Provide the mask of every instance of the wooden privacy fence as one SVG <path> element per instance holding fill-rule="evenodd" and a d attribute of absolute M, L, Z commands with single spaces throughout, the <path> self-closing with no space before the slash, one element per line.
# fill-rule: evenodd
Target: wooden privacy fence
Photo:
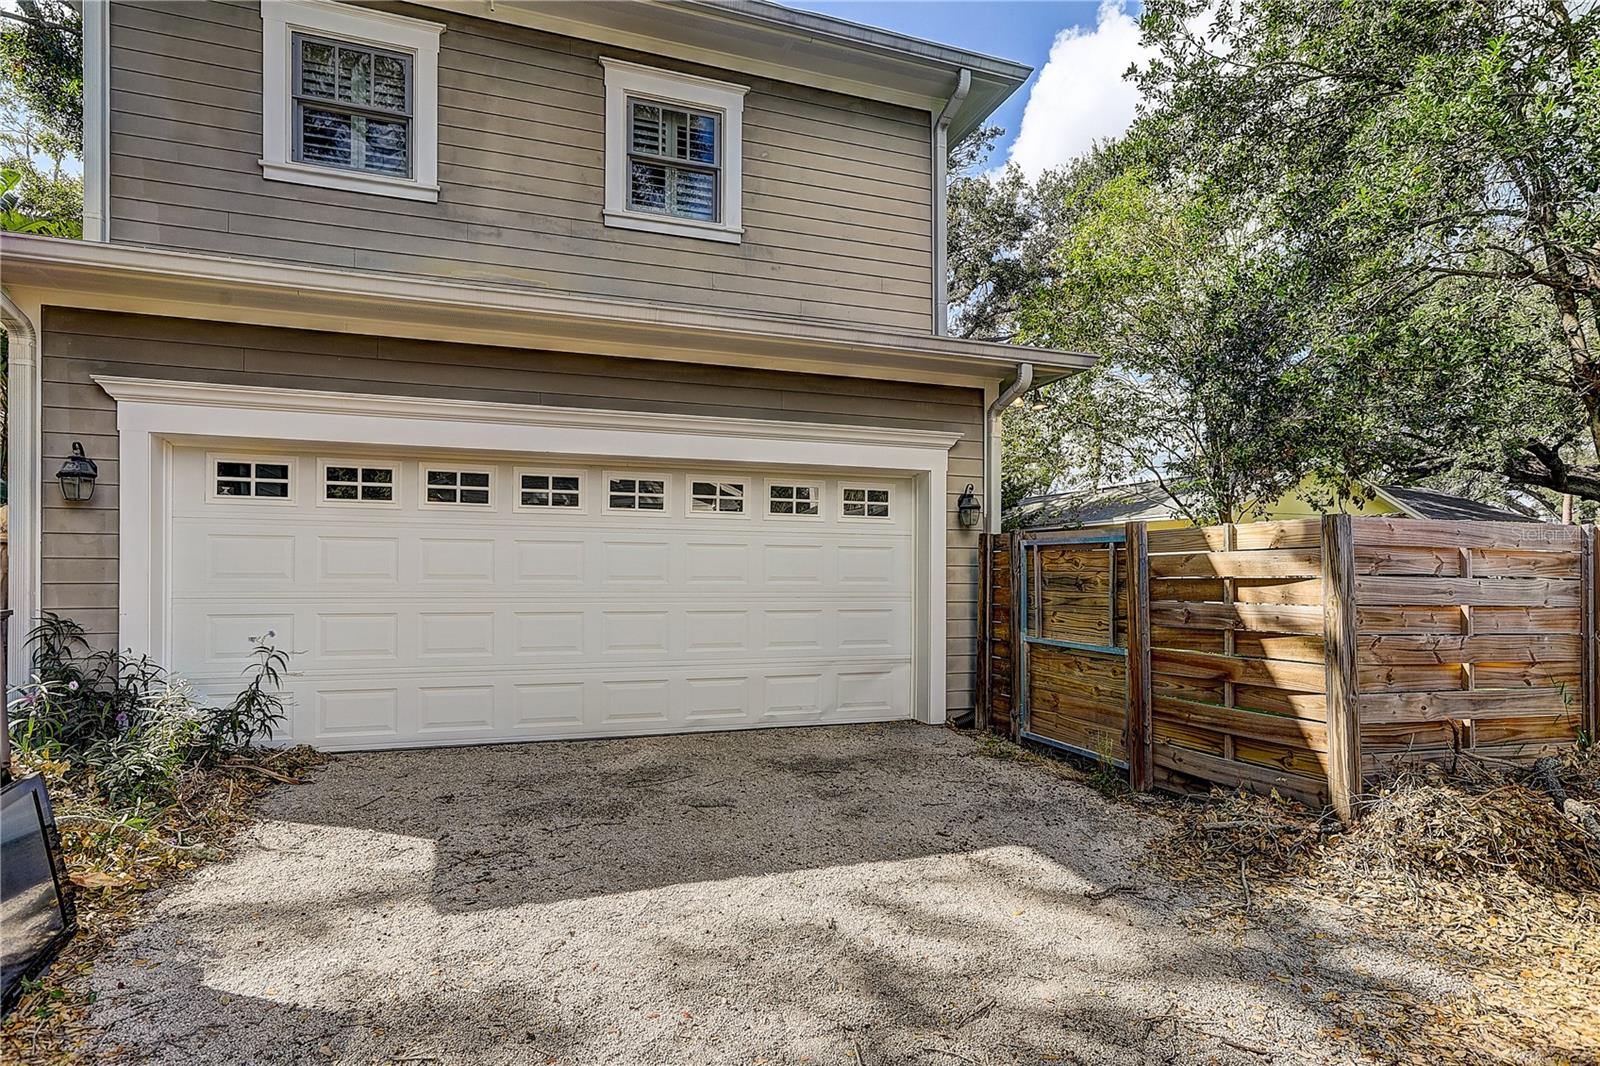
<path fill-rule="evenodd" d="M 1459 751 L 1523 760 L 1596 733 L 1596 584 L 1592 529 L 1541 524 L 1437 522 L 1337 515 L 1316 519 L 1154 531 L 1139 523 L 1103 529 L 1028 530 L 986 537 L 979 722 L 997 732 L 1083 754 L 1126 769 L 1134 788 L 1191 787 L 1195 780 L 1281 793 L 1312 804 L 1330 802 L 1347 819 L 1367 774 L 1397 762 L 1451 759 Z"/>

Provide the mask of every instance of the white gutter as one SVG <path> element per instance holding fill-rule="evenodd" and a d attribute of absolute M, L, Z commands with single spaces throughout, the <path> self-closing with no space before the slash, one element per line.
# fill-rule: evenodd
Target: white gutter
<path fill-rule="evenodd" d="M 26 681 L 29 674 L 26 635 L 36 622 L 40 593 L 40 506 L 42 485 L 39 422 L 39 335 L 36 323 L 4 290 L 0 290 L 0 320 L 8 335 L 8 365 L 7 388 L 9 567 L 7 575 L 7 606 L 12 609 L 8 645 L 7 680 L 14 685 Z"/>
<path fill-rule="evenodd" d="M 984 446 L 985 528 L 990 533 L 1001 532 L 1000 437 L 1000 418 L 1005 410 L 1032 387 L 1034 376 L 1033 363 L 1024 362 L 1019 365 L 1015 378 L 1002 391 L 988 408 L 985 429 Z"/>
<path fill-rule="evenodd" d="M 946 187 L 948 163 L 948 133 L 951 122 L 970 90 L 972 81 L 971 69 L 963 68 L 959 73 L 956 89 L 933 122 L 932 141 L 933 224 L 932 230 L 933 333 L 938 337 L 947 334 L 948 291 L 946 274 L 948 213 Z"/>

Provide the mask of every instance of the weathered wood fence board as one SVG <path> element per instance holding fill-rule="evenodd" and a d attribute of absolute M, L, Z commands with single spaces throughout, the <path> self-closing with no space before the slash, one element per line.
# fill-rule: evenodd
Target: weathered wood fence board
<path fill-rule="evenodd" d="M 1459 749 L 1506 758 L 1530 757 L 1596 732 L 1600 654 L 1594 633 L 1600 602 L 1592 529 L 1512 523 L 1464 523 L 1333 517 L 1176 530 L 1148 530 L 1136 523 L 1108 530 L 1114 543 L 1088 542 L 1098 531 L 1030 530 L 985 540 L 983 725 L 1011 736 L 1027 731 L 1127 766 L 1137 786 L 1192 787 L 1195 779 L 1331 803 L 1348 817 L 1366 774 L 1399 761 L 1447 758 Z"/>
<path fill-rule="evenodd" d="M 1458 748 L 1506 758 L 1528 757 L 1576 740 L 1592 700 L 1585 665 L 1593 639 L 1591 531 L 1580 527 L 1507 523 L 1439 523 L 1383 519 L 1352 522 L 1357 559 L 1359 712 L 1365 768 L 1446 757 Z"/>

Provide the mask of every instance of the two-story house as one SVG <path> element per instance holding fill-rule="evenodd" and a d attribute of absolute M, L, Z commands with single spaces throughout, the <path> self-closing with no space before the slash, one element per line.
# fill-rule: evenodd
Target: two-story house
<path fill-rule="evenodd" d="M 937 722 L 971 706 L 976 649 L 978 529 L 997 520 L 995 411 L 1022 390 L 1086 367 L 1090 358 L 945 336 L 944 171 L 947 152 L 1029 75 L 1019 64 L 754 0 L 565 3 L 536 0 L 144 2 L 85 3 L 85 241 L 5 236 L 0 261 L 10 362 L 14 636 L 42 610 L 79 619 L 98 643 L 147 652 L 211 692 L 233 691 L 255 635 L 293 652 L 291 738 L 334 749 L 905 719 Z M 93 485 L 56 477 L 77 447 L 98 469 Z M 27 670 L 16 640 L 11 676 Z"/>

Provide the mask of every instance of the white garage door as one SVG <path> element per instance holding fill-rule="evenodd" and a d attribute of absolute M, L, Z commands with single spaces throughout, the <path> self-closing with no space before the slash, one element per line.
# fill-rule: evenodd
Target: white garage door
<path fill-rule="evenodd" d="M 675 468 L 645 461 L 592 464 L 556 461 L 194 448 L 174 454 L 169 542 L 171 661 L 207 693 L 236 690 L 252 636 L 273 629 L 278 645 L 291 650 L 292 739 L 334 749 L 611 735 L 911 718 L 914 490 L 908 481 L 757 469 Z"/>

